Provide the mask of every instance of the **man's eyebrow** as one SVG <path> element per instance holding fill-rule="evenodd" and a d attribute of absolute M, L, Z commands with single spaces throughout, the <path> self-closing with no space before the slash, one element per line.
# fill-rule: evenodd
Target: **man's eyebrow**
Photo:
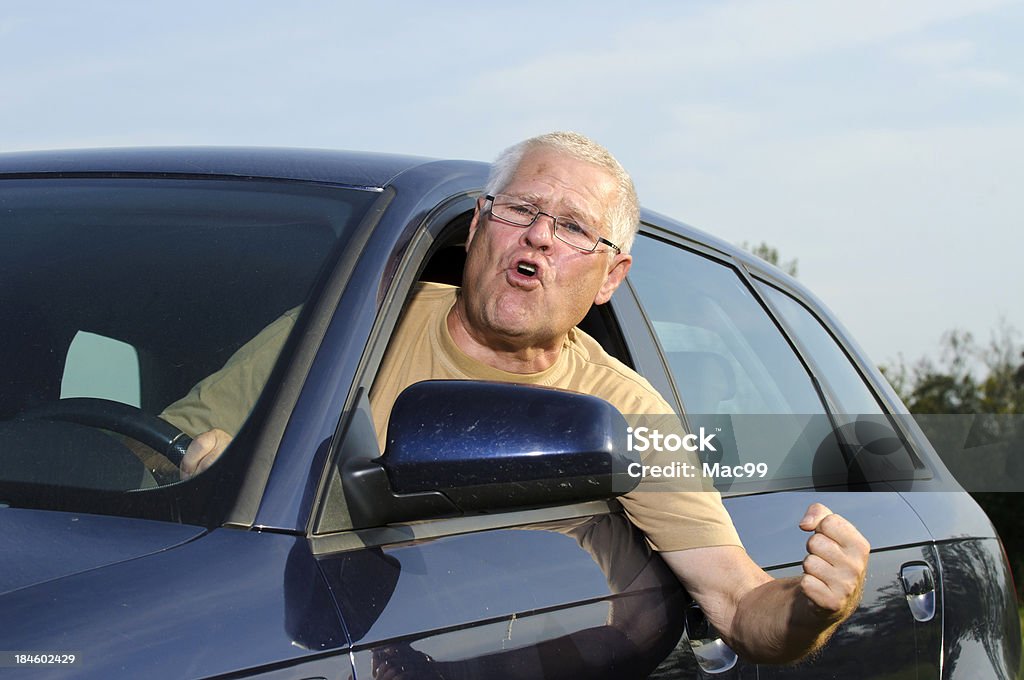
<path fill-rule="evenodd" d="M 600 221 L 597 216 L 592 214 L 587 210 L 583 209 L 576 203 L 572 201 L 562 201 L 566 209 L 557 211 L 561 217 L 572 217 L 592 227 L 596 227 L 600 226 Z M 542 196 L 534 192 L 527 191 L 525 192 L 519 192 L 513 195 L 522 200 L 536 205 L 544 200 Z"/>
<path fill-rule="evenodd" d="M 573 217 L 584 223 L 588 226 L 594 228 L 599 228 L 601 225 L 601 221 L 597 215 L 591 213 L 590 211 L 583 209 L 577 204 L 571 202 L 566 205 L 570 212 L 569 216 Z"/>
<path fill-rule="evenodd" d="M 516 192 L 518 193 L 510 194 L 514 197 L 527 202 L 535 204 L 542 201 L 542 199 L 540 195 L 534 192 Z"/>

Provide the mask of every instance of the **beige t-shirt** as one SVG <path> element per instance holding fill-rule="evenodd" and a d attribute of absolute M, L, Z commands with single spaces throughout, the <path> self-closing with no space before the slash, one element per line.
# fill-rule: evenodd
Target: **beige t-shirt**
<path fill-rule="evenodd" d="M 391 408 L 399 393 L 411 384 L 428 379 L 490 380 L 560 388 L 604 398 L 629 418 L 638 415 L 673 415 L 672 409 L 646 379 L 605 352 L 597 341 L 578 329 L 570 330 L 556 363 L 544 371 L 530 374 L 509 373 L 482 363 L 466 355 L 455 343 L 448 330 L 446 318 L 456 300 L 457 288 L 438 284 L 419 284 L 406 308 L 370 393 L 374 422 L 382 451 L 386 440 L 386 427 Z M 655 550 L 666 551 L 716 545 L 741 545 L 738 536 L 717 492 L 698 475 L 688 480 L 643 478 L 637 489 L 618 498 L 632 522 L 642 530 Z M 681 455 L 673 454 L 670 458 L 681 460 Z"/>
<path fill-rule="evenodd" d="M 672 414 L 671 408 L 645 379 L 605 352 L 595 340 L 576 328 L 569 332 L 558 360 L 546 370 L 531 374 L 515 374 L 496 369 L 469 357 L 458 348 L 448 332 L 446 318 L 455 301 L 458 288 L 436 284 L 419 284 L 409 301 L 370 393 L 371 405 L 379 443 L 384 450 L 387 422 L 395 398 L 409 385 L 426 379 L 462 379 L 502 381 L 561 388 L 604 398 L 628 417 L 640 414 Z M 288 311 L 235 353 L 221 370 L 202 380 L 182 399 L 168 407 L 161 416 L 192 436 L 217 426 L 234 436 L 250 412 L 294 323 L 299 308 Z M 718 493 L 700 479 L 656 481 L 646 476 L 635 490 L 618 498 L 633 523 L 642 530 L 654 550 L 667 551 L 718 545 L 740 545 L 740 541 Z"/>
<path fill-rule="evenodd" d="M 216 427 L 235 437 L 248 416 L 269 378 L 270 373 L 292 329 L 301 307 L 296 307 L 284 313 L 235 352 L 221 369 L 201 380 L 182 398 L 168 406 L 159 416 L 192 437 Z"/>

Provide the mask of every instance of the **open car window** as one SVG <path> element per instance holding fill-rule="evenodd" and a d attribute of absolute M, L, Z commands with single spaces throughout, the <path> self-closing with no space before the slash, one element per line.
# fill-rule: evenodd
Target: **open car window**
<path fill-rule="evenodd" d="M 0 182 L 0 229 L 5 246 L 0 253 L 0 344 L 6 359 L 0 368 L 0 500 L 11 506 L 65 507 L 74 489 L 120 493 L 151 489 L 179 482 L 174 470 L 150 455 L 155 442 L 135 439 L 138 428 L 123 426 L 126 421 L 159 428 L 158 415 L 205 377 L 216 372 L 244 345 L 283 315 L 301 309 L 325 268 L 330 266 L 375 196 L 375 192 L 262 180 L 165 179 L 137 178 L 10 179 Z M 241 423 L 258 401 L 277 354 L 236 401 Z M 194 437 L 199 425 L 174 424 Z M 80 416 L 82 410 L 100 412 L 90 420 Z M 210 413 L 210 422 L 217 425 L 220 414 Z"/>

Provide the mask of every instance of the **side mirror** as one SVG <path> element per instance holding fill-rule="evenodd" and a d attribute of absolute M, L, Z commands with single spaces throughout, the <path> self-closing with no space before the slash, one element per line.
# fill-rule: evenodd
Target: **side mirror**
<path fill-rule="evenodd" d="M 384 456 L 350 462 L 343 471 L 346 496 L 355 526 L 368 526 L 470 512 L 541 506 L 612 498 L 633 489 L 639 481 L 626 473 L 629 464 L 637 461 L 636 454 L 627 451 L 627 424 L 621 413 L 603 399 L 567 391 L 514 384 L 467 381 L 426 381 L 412 385 L 400 394 L 391 412 Z"/>

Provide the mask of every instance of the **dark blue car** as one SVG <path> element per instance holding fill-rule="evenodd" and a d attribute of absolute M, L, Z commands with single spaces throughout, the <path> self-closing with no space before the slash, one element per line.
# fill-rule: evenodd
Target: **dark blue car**
<path fill-rule="evenodd" d="M 776 576 L 798 571 L 806 538 L 792 522 L 815 499 L 852 520 L 873 545 L 863 604 L 818 657 L 792 667 L 753 666 L 734 656 L 617 505 L 626 456 L 616 435 L 618 413 L 597 399 L 531 388 L 458 382 L 417 384 L 391 418 L 388 449 L 382 457 L 368 412 L 368 391 L 409 291 L 418 280 L 459 283 L 468 220 L 486 176 L 486 164 L 355 153 L 248 149 L 174 149 L 27 153 L 0 155 L 0 674 L 13 677 L 548 678 L 1011 678 L 1020 668 L 1020 632 L 1009 570 L 991 523 L 952 478 L 882 377 L 813 295 L 778 270 L 721 241 L 660 215 L 645 211 L 631 275 L 609 304 L 592 309 L 582 325 L 610 352 L 643 374 L 684 416 L 690 429 L 712 428 L 723 444 L 715 481 L 753 559 Z M 298 310 L 295 325 L 247 421 L 219 462 L 184 482 L 176 469 L 188 438 L 156 416 L 287 310 Z M 562 425 L 575 417 L 587 433 L 569 437 Z"/>

